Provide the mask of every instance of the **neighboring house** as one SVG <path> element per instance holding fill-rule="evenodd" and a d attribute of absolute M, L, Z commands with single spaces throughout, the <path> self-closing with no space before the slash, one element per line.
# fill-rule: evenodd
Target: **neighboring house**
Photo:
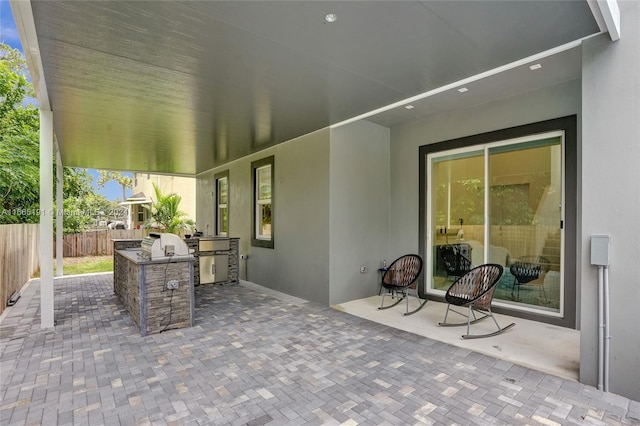
<path fill-rule="evenodd" d="M 610 235 L 610 319 L 611 391 L 640 401 L 640 308 L 640 281 L 634 264 L 640 259 L 640 167 L 640 1 L 587 1 L 549 2 L 203 2 L 193 7 L 174 2 L 127 3 L 127 25 L 123 25 L 119 2 L 12 2 L 28 27 L 21 39 L 42 43 L 25 47 L 25 54 L 45 80 L 35 82 L 42 111 L 42 146 L 52 150 L 54 132 L 70 166 L 139 170 L 196 176 L 194 204 L 183 194 L 185 212 L 195 205 L 197 228 L 208 233 L 239 237 L 249 278 L 261 285 L 328 306 L 377 294 L 379 284 L 376 272 L 382 261 L 417 252 L 426 260 L 420 287 L 421 294 L 440 301 L 448 281 L 436 262 L 442 245 L 454 242 L 476 262 L 497 261 L 506 266 L 523 256 L 546 256 L 543 285 L 519 291 L 519 300 L 506 291 L 496 296 L 496 311 L 580 330 L 580 382 L 595 385 L 598 380 L 598 294 L 600 270 L 591 257 L 592 236 Z M 43 271 L 42 325 L 53 324 L 53 271 Z M 345 11 L 333 27 L 315 15 L 325 3 Z M 503 288 L 512 288 L 513 276 L 507 275 Z M 101 25 L 86 26 L 98 13 Z M 167 59 L 167 47 L 178 56 Z M 135 189 L 151 197 L 153 190 Z"/>
<path fill-rule="evenodd" d="M 150 206 L 152 200 L 146 196 L 144 192 L 135 192 L 132 196 L 128 197 L 124 202 L 120 203 L 121 206 L 126 207 L 128 211 L 126 229 L 139 229 L 143 227 L 148 217 L 148 209 L 144 206 Z"/>
<path fill-rule="evenodd" d="M 195 220 L 196 215 L 195 196 L 195 178 L 163 175 L 157 175 L 145 173 L 134 173 L 133 180 L 133 195 L 120 205 L 125 206 L 129 209 L 128 219 L 129 217 L 128 229 L 139 229 L 143 227 L 149 217 L 148 207 L 155 198 L 155 190 L 153 184 L 157 185 L 163 195 L 174 193 L 179 194 L 182 198 L 180 205 L 180 209 L 186 213 L 188 217 Z"/>

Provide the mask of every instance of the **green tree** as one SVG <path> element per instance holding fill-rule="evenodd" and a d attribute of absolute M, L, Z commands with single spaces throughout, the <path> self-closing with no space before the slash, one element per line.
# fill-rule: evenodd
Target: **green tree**
<path fill-rule="evenodd" d="M 146 228 L 158 228 L 170 233 L 176 233 L 180 230 L 190 230 L 195 224 L 183 211 L 179 210 L 179 205 L 181 201 L 181 196 L 175 193 L 164 195 L 155 183 L 153 184 L 156 200 L 152 200 L 151 206 L 144 205 L 150 212 L 151 219 L 145 225 Z"/>
<path fill-rule="evenodd" d="M 102 188 L 110 181 L 114 181 L 118 183 L 122 188 L 122 201 L 126 200 L 126 188 L 132 188 L 133 184 L 132 178 L 118 171 L 114 171 L 98 170 L 99 176 L 97 182 L 98 186 Z"/>
<path fill-rule="evenodd" d="M 93 193 L 92 180 L 86 169 L 63 167 L 63 224 L 64 234 L 83 232 L 95 223 L 98 212 L 97 208 L 99 197 Z"/>
<path fill-rule="evenodd" d="M 28 79 L 28 72 L 25 61 L 20 52 L 3 43 L 0 43 L 0 200 L 2 207 L 0 214 L 0 223 L 38 223 L 40 219 L 38 210 L 39 206 L 39 113 L 32 101 L 34 94 L 33 88 Z"/>
<path fill-rule="evenodd" d="M 25 60 L 20 52 L 0 42 L 0 199 L 2 206 L 0 213 L 0 224 L 23 223 L 40 223 L 39 200 L 40 172 L 39 167 L 39 113 L 35 104 L 33 87 L 28 78 L 28 71 Z M 84 231 L 95 219 L 92 213 L 92 181 L 86 170 L 64 167 L 63 172 L 64 179 L 63 183 L 64 233 Z"/>

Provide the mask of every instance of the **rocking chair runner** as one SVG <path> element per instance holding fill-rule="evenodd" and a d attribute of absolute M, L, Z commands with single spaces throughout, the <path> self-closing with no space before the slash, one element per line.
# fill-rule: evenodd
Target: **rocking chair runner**
<path fill-rule="evenodd" d="M 501 327 L 496 320 L 491 311 L 491 305 L 495 289 L 503 272 L 503 266 L 496 264 L 486 264 L 475 267 L 455 281 L 446 292 L 445 299 L 448 303 L 446 314 L 443 322 L 439 323 L 440 326 L 467 326 L 467 333 L 461 337 L 467 339 L 495 336 L 514 326 L 515 322 L 505 327 Z M 498 330 L 492 333 L 484 334 L 470 334 L 470 326 L 488 317 L 492 318 Z M 467 321 L 464 323 L 447 323 L 447 319 L 449 310 L 466 317 Z M 463 307 L 467 307 L 468 311 L 466 315 L 451 308 L 451 305 Z M 476 312 L 480 313 L 483 316 L 477 317 Z"/>
<path fill-rule="evenodd" d="M 426 304 L 427 300 L 422 301 L 418 295 L 417 284 L 417 280 L 422 270 L 423 263 L 422 259 L 419 255 L 409 254 L 394 260 L 383 274 L 381 284 L 384 290 L 380 307 L 377 309 L 387 309 L 398 305 L 403 299 L 406 300 L 406 310 L 404 315 L 410 315 L 418 311 Z M 413 311 L 409 311 L 409 290 L 414 290 L 414 296 L 420 301 L 420 306 Z M 384 306 L 384 302 L 386 294 L 390 294 L 392 298 L 397 298 L 396 302 L 388 306 Z"/>

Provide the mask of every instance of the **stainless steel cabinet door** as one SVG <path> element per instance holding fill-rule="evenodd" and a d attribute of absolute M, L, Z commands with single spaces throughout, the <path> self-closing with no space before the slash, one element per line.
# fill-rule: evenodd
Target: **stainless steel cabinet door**
<path fill-rule="evenodd" d="M 204 284 L 224 282 L 228 281 L 228 254 L 223 254 L 221 255 L 208 255 L 199 257 L 200 271 L 200 283 Z"/>

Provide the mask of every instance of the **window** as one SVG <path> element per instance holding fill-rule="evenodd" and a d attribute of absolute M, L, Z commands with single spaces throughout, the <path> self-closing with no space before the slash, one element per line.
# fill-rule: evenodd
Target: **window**
<path fill-rule="evenodd" d="M 215 175 L 216 191 L 216 208 L 215 215 L 216 213 L 215 222 L 216 226 L 215 231 L 217 236 L 228 236 L 229 229 L 228 214 L 229 184 L 229 170 Z"/>
<path fill-rule="evenodd" d="M 146 210 L 142 205 L 139 205 L 136 207 L 137 211 L 137 222 L 141 223 L 145 221 L 146 220 L 145 216 L 145 212 Z"/>
<path fill-rule="evenodd" d="M 505 270 L 494 294 L 494 306 L 498 312 L 570 327 L 575 327 L 576 286 L 575 269 L 564 266 L 575 264 L 576 219 L 576 118 L 572 116 L 427 145 L 420 147 L 420 253 L 430 261 L 425 264 L 425 292 L 437 297 L 443 294 L 460 271 L 451 268 L 445 253 L 453 249 L 457 259 L 465 258 L 473 266 L 485 263 L 500 263 Z M 522 269 L 530 274 L 520 279 Z"/>
<path fill-rule="evenodd" d="M 254 195 L 253 228 L 252 245 L 261 247 L 274 248 L 273 225 L 273 188 L 274 166 L 274 157 L 272 156 L 252 163 L 252 172 Z"/>
<path fill-rule="evenodd" d="M 504 267 L 503 277 L 494 295 L 495 304 L 536 311 L 549 315 L 560 316 L 563 289 L 561 251 L 563 236 L 562 224 L 563 191 L 562 160 L 564 132 L 558 131 L 497 141 L 428 154 L 427 161 L 430 201 L 427 212 L 431 225 L 430 247 L 433 261 L 428 270 L 432 290 L 446 291 L 459 275 L 451 270 L 444 253 L 452 246 L 474 266 L 487 263 L 498 263 Z M 509 268 L 515 262 L 523 262 L 540 270 L 535 279 L 519 283 Z"/>

